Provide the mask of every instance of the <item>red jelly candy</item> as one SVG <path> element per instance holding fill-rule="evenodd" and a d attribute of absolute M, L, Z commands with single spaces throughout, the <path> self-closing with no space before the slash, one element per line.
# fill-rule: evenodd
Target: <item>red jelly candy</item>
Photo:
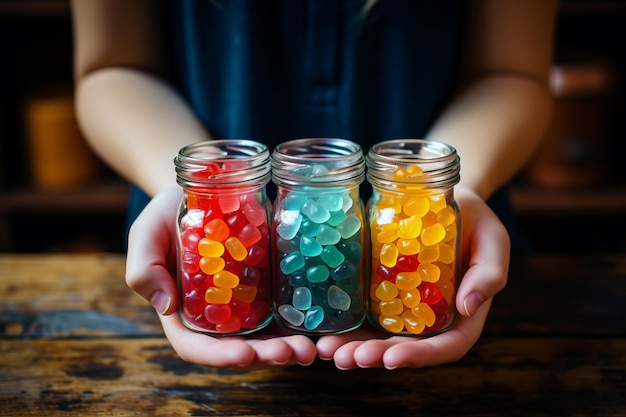
<path fill-rule="evenodd" d="M 233 333 L 239 331 L 241 328 L 241 320 L 237 315 L 233 315 L 221 323 L 217 323 L 215 327 L 216 332 L 221 333 Z"/>
<path fill-rule="evenodd" d="M 260 270 L 252 266 L 246 265 L 241 270 L 241 274 L 239 274 L 240 278 L 240 284 L 258 287 L 261 278 L 261 274 Z"/>
<path fill-rule="evenodd" d="M 227 304 L 207 304 L 204 310 L 204 315 L 208 322 L 216 324 L 226 321 L 231 315 L 231 307 Z"/>
<path fill-rule="evenodd" d="M 188 318 L 192 318 L 202 313 L 203 310 L 206 305 L 205 298 L 203 290 L 194 289 L 184 295 L 183 303 L 184 305 L 184 313 Z"/>
<path fill-rule="evenodd" d="M 224 222 L 228 225 L 230 232 L 231 236 L 237 236 L 248 222 L 244 215 L 239 212 L 234 212 L 232 213 L 224 214 L 223 218 Z"/>
<path fill-rule="evenodd" d="M 442 298 L 442 294 L 438 286 L 432 283 L 426 282 L 422 282 L 418 288 L 419 289 L 422 301 L 430 305 L 434 305 L 438 303 Z"/>
<path fill-rule="evenodd" d="M 402 255 L 397 258 L 396 267 L 401 271 L 411 272 L 416 271 L 418 266 L 418 260 L 417 255 Z"/>
<path fill-rule="evenodd" d="M 252 303 L 250 311 L 241 323 L 241 327 L 245 329 L 252 329 L 258 326 L 261 320 L 267 316 L 268 312 L 269 305 L 265 302 L 256 300 Z"/>
<path fill-rule="evenodd" d="M 197 273 L 200 269 L 200 262 L 201 256 L 197 253 L 190 252 L 185 250 L 181 257 L 181 268 L 184 272 L 189 273 Z"/>
<path fill-rule="evenodd" d="M 249 312 L 251 308 L 251 304 L 246 302 L 235 300 L 233 300 L 229 303 L 231 314 L 239 317 L 243 320 Z"/>
<path fill-rule="evenodd" d="M 198 253 L 198 243 L 202 237 L 202 236 L 197 229 L 188 229 L 182 231 L 181 236 L 181 242 L 184 248 L 189 252 Z"/>
<path fill-rule="evenodd" d="M 391 268 L 381 264 L 376 268 L 376 272 L 374 282 L 378 284 L 384 280 L 390 281 L 395 283 L 396 279 L 397 273 L 398 272 L 395 267 Z"/>
<path fill-rule="evenodd" d="M 244 226 L 240 232 L 237 237 L 246 248 L 248 248 L 256 243 L 260 241 L 262 236 L 260 230 L 252 224 L 249 223 Z"/>
<path fill-rule="evenodd" d="M 208 287 L 213 285 L 212 280 L 209 276 L 201 272 L 193 273 L 195 274 L 190 274 L 185 272 L 183 275 L 184 279 L 183 284 L 184 288 L 195 289 L 199 289 L 206 290 Z"/>
<path fill-rule="evenodd" d="M 245 263 L 250 266 L 263 266 L 269 263 L 268 257 L 266 255 L 267 251 L 263 248 L 257 245 L 252 245 L 248 251 L 248 255 L 245 260 Z"/>
<path fill-rule="evenodd" d="M 242 211 L 248 222 L 257 227 L 262 224 L 267 222 L 267 214 L 264 208 L 255 200 L 251 199 L 244 204 L 243 203 Z"/>

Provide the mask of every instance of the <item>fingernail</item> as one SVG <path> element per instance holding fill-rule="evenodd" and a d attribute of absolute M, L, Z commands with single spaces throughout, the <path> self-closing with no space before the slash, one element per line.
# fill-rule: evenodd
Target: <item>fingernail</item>
<path fill-rule="evenodd" d="M 150 302 L 158 313 L 162 315 L 167 311 L 170 305 L 171 301 L 170 297 L 162 291 L 156 291 L 150 299 Z"/>
<path fill-rule="evenodd" d="M 463 304 L 465 311 L 467 317 L 471 317 L 476 311 L 484 301 L 482 296 L 477 292 L 473 292 L 468 295 Z"/>

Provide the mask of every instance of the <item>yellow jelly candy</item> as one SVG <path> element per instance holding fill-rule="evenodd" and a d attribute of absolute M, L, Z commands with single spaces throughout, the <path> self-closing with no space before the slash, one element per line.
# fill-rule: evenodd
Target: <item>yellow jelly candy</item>
<path fill-rule="evenodd" d="M 399 238 L 406 239 L 413 239 L 418 237 L 422 229 L 422 223 L 421 219 L 415 216 L 411 216 L 401 220 L 398 223 L 399 227 L 397 235 Z"/>
<path fill-rule="evenodd" d="M 438 244 L 440 252 L 439 261 L 446 264 L 450 264 L 450 263 L 454 262 L 455 256 L 455 252 L 453 247 L 445 243 L 441 243 L 439 245 Z"/>
<path fill-rule="evenodd" d="M 202 257 L 200 260 L 200 268 L 204 273 L 208 275 L 212 275 L 219 271 L 223 269 L 225 265 L 225 262 L 223 258 Z"/>
<path fill-rule="evenodd" d="M 391 268 L 395 266 L 399 255 L 398 249 L 393 243 L 388 243 L 383 245 L 380 251 L 380 260 L 381 264 Z"/>
<path fill-rule="evenodd" d="M 228 288 L 216 287 L 209 287 L 206 291 L 205 295 L 205 299 L 207 303 L 212 304 L 228 304 L 231 300 L 233 294 L 232 289 Z"/>
<path fill-rule="evenodd" d="M 433 283 L 439 281 L 440 277 L 440 270 L 438 266 L 434 264 L 430 263 L 421 263 L 418 267 L 417 271 L 422 281 Z"/>
<path fill-rule="evenodd" d="M 419 263 L 431 263 L 437 261 L 439 257 L 440 252 L 439 245 L 434 245 L 432 246 L 424 246 L 418 256 Z"/>
<path fill-rule="evenodd" d="M 447 206 L 441 209 L 436 213 L 438 221 L 441 224 L 445 227 L 448 226 L 454 222 L 456 218 L 454 210 L 451 206 Z"/>
<path fill-rule="evenodd" d="M 421 275 L 417 272 L 399 272 L 396 277 L 396 285 L 398 289 L 403 290 L 409 290 L 417 288 L 421 282 Z"/>
<path fill-rule="evenodd" d="M 395 298 L 388 301 L 382 301 L 379 303 L 380 313 L 385 316 L 389 316 L 398 315 L 402 314 L 404 307 L 402 302 L 399 298 Z"/>
<path fill-rule="evenodd" d="M 425 326 L 424 322 L 423 322 L 413 315 L 411 311 L 405 311 L 401 317 L 403 321 L 405 328 L 406 326 L 407 331 L 413 334 L 421 334 L 425 330 Z"/>
<path fill-rule="evenodd" d="M 381 225 L 376 228 L 379 232 L 376 235 L 376 239 L 381 243 L 390 243 L 396 240 L 398 236 L 398 232 L 399 226 L 397 223 L 391 223 L 389 224 Z"/>
<path fill-rule="evenodd" d="M 421 246 L 417 239 L 399 239 L 396 243 L 398 250 L 401 255 L 413 255 L 417 254 L 420 250 Z"/>
<path fill-rule="evenodd" d="M 414 316 L 420 321 L 429 327 L 433 325 L 436 319 L 436 315 L 432 309 L 427 303 L 421 302 L 418 306 L 414 307 L 411 311 Z"/>
<path fill-rule="evenodd" d="M 397 316 L 384 316 L 380 315 L 379 318 L 379 322 L 381 326 L 385 329 L 390 332 L 397 333 L 401 332 L 403 330 L 404 326 L 403 322 L 401 318 Z"/>
<path fill-rule="evenodd" d="M 224 252 L 224 246 L 222 243 L 206 238 L 201 238 L 198 244 L 198 252 L 201 256 L 215 258 L 222 256 Z"/>
<path fill-rule="evenodd" d="M 436 244 L 442 241 L 446 234 L 445 228 L 441 224 L 437 223 L 430 226 L 423 228 L 420 234 L 421 242 L 426 246 L 431 246 Z"/>
<path fill-rule="evenodd" d="M 421 295 L 418 289 L 415 288 L 410 290 L 400 291 L 400 298 L 405 306 L 410 309 L 416 307 L 421 301 Z"/>
<path fill-rule="evenodd" d="M 429 197 L 430 205 L 430 210 L 435 213 L 439 212 L 442 209 L 447 206 L 446 200 L 444 195 L 442 193 L 441 195 L 433 196 Z"/>
<path fill-rule="evenodd" d="M 395 284 L 394 284 L 389 281 L 385 280 L 380 283 L 376 289 L 375 294 L 378 299 L 382 301 L 389 301 L 397 297 L 398 293 L 398 289 Z"/>
<path fill-rule="evenodd" d="M 215 273 L 213 277 L 214 284 L 218 287 L 229 288 L 235 288 L 239 283 L 239 277 L 231 272 L 224 270 L 222 270 Z"/>
<path fill-rule="evenodd" d="M 229 237 L 224 243 L 224 245 L 234 260 L 241 261 L 245 259 L 248 253 L 248 251 L 242 242 L 236 237 Z"/>
<path fill-rule="evenodd" d="M 377 205 L 378 210 L 392 209 L 395 214 L 402 213 L 402 207 L 401 202 L 398 198 L 391 196 L 385 196 L 380 199 Z"/>
<path fill-rule="evenodd" d="M 407 216 L 411 216 L 422 217 L 428 212 L 430 208 L 430 204 L 428 198 L 418 197 L 414 197 L 416 198 L 411 198 L 407 201 L 403 207 L 403 211 Z"/>

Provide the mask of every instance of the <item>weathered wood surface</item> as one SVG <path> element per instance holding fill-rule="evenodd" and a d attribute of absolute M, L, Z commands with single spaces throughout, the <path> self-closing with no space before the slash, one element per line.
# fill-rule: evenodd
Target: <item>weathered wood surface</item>
<path fill-rule="evenodd" d="M 295 367 L 239 373 L 202 367 L 180 361 L 164 338 L 152 308 L 124 285 L 124 257 L 114 255 L 52 256 L 0 255 L 0 416 L 88 415 L 303 416 L 626 416 L 626 257 L 620 255 L 542 256 L 514 260 L 507 289 L 497 297 L 482 339 L 463 360 L 453 364 L 418 370 L 379 370 L 337 371 L 331 363 L 319 361 L 309 368 Z"/>

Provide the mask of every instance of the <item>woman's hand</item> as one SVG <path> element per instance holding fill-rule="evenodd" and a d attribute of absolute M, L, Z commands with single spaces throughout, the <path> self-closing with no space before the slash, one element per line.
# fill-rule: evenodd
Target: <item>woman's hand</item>
<path fill-rule="evenodd" d="M 308 337 L 295 335 L 281 335 L 279 329 L 272 327 L 252 336 L 242 337 L 213 337 L 192 331 L 183 325 L 178 312 L 178 292 L 175 278 L 176 274 L 176 217 L 182 193 L 178 187 L 172 187 L 158 194 L 146 207 L 131 227 L 129 238 L 126 271 L 126 280 L 129 287 L 151 302 L 158 313 L 166 336 L 174 349 L 182 359 L 193 363 L 220 368 L 252 369 L 273 366 L 282 366 L 294 364 L 309 365 L 314 361 L 317 351 L 314 343 Z"/>
<path fill-rule="evenodd" d="M 456 199 L 461 209 L 463 225 L 463 236 L 462 241 L 464 275 L 461 281 L 456 298 L 456 307 L 461 316 L 453 328 L 448 331 L 430 338 L 423 339 L 401 336 L 388 337 L 381 332 L 365 329 L 341 335 L 321 337 L 317 344 L 318 353 L 321 358 L 334 360 L 337 367 L 343 369 L 384 367 L 390 369 L 405 367 L 425 367 L 459 360 L 471 349 L 478 339 L 484 326 L 493 296 L 505 286 L 507 278 L 510 254 L 510 243 L 508 233 L 497 217 L 479 197 L 470 191 L 461 189 L 456 191 Z"/>

